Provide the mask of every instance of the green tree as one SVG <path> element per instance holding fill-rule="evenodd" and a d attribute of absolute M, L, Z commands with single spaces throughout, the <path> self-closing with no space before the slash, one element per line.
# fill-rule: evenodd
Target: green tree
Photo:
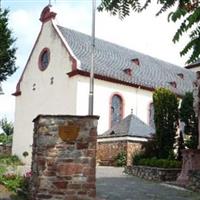
<path fill-rule="evenodd" d="M 12 122 L 8 122 L 7 118 L 3 118 L 2 120 L 1 118 L 0 125 L 0 126 L 5 134 L 8 136 L 13 134 L 14 127 Z"/>
<path fill-rule="evenodd" d="M 177 30 L 173 38 L 174 43 L 179 41 L 183 33 L 187 33 L 190 39 L 187 45 L 183 49 L 180 53 L 181 57 L 191 51 L 191 55 L 188 59 L 186 63 L 189 64 L 197 61 L 200 55 L 200 4 L 199 0 L 157 0 L 157 3 L 160 7 L 156 15 L 158 15 L 169 10 L 169 9 L 174 8 L 174 11 L 169 14 L 167 19 L 175 22 L 180 21 L 181 23 L 180 27 Z M 147 8 L 153 1 L 151 0 L 144 0 L 146 1 L 140 0 L 102 0 L 102 1 L 98 8 L 99 11 L 105 10 L 109 12 L 114 15 L 119 14 L 120 17 L 123 18 L 129 15 L 131 11 L 137 12 L 141 12 Z"/>
<path fill-rule="evenodd" d="M 193 102 L 194 100 L 193 95 L 191 92 L 187 92 L 184 96 L 182 100 L 180 111 L 180 120 L 185 123 L 184 132 L 188 137 L 189 135 L 189 139 L 190 140 L 186 141 L 186 145 L 188 148 L 192 148 L 196 149 L 198 145 L 198 120 L 195 114 L 193 106 Z"/>
<path fill-rule="evenodd" d="M 15 62 L 16 58 L 15 56 L 16 48 L 12 45 L 14 45 L 15 40 L 12 36 L 12 32 L 11 31 L 8 27 L 8 10 L 4 10 L 0 9 L 0 82 L 4 81 L 8 78 L 7 77 L 12 75 L 16 70 Z"/>
<path fill-rule="evenodd" d="M 161 158 L 172 158 L 174 154 L 173 153 L 175 141 L 175 138 L 178 125 L 178 100 L 175 94 L 170 91 L 169 90 L 164 88 L 160 88 L 155 91 L 153 95 L 153 100 L 154 108 L 155 112 L 154 117 L 156 132 L 156 139 L 158 151 L 158 157 Z"/>

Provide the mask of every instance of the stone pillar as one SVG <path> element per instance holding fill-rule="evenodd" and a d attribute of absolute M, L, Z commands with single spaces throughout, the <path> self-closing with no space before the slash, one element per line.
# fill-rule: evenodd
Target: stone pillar
<path fill-rule="evenodd" d="M 198 118 L 198 138 L 199 140 L 198 145 L 198 149 L 200 149 L 200 71 L 197 71 L 196 74 L 196 81 L 194 83 L 194 89 L 193 93 L 194 99 L 194 106 L 193 104 L 195 112 L 195 113 Z"/>
<path fill-rule="evenodd" d="M 98 116 L 61 116 L 39 115 L 34 121 L 34 128 L 32 162 L 32 172 L 33 174 L 32 179 L 31 196 L 32 200 L 94 200 L 96 196 L 96 146 L 97 128 Z"/>
<path fill-rule="evenodd" d="M 182 170 L 177 180 L 177 183 L 180 185 L 187 186 L 189 182 L 189 172 L 195 170 L 200 170 L 200 150 L 198 149 L 185 149 L 183 150 L 182 151 L 182 155 L 183 159 Z"/>
<path fill-rule="evenodd" d="M 198 117 L 198 139 L 199 137 L 198 149 L 188 149 L 182 150 L 182 153 L 183 161 L 181 174 L 179 176 L 177 180 L 177 183 L 181 185 L 187 186 L 189 182 L 190 177 L 189 176 L 190 171 L 193 171 L 200 170 L 200 71 L 196 72 L 196 80 L 194 83 L 194 89 L 193 91 L 194 101 L 193 105 L 196 117 Z"/>

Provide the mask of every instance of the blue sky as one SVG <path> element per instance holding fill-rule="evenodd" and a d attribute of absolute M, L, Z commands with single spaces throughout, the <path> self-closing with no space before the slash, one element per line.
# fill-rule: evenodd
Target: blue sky
<path fill-rule="evenodd" d="M 167 22 L 167 13 L 159 17 L 155 17 L 156 10 L 158 10 L 155 5 L 152 5 L 149 10 L 141 14 L 134 14 L 122 21 L 117 16 L 113 17 L 108 13 L 96 13 L 96 36 L 103 39 L 107 40 L 135 50 L 184 67 L 184 62 L 187 58 L 180 58 L 179 52 L 186 43 L 186 37 L 183 38 L 179 44 L 173 44 L 172 39 L 174 33 L 178 26 L 178 24 L 170 23 Z M 19 68 L 17 72 L 3 84 L 3 88 L 5 95 L 0 96 L 0 118 L 6 116 L 10 120 L 14 121 L 14 106 L 15 98 L 10 94 L 15 91 L 15 87 L 25 65 L 40 28 L 41 24 L 39 20 L 40 14 L 42 10 L 49 2 L 48 0 L 2 0 L 2 8 L 9 8 L 10 12 L 10 16 L 9 17 L 10 21 L 9 25 L 12 30 L 14 35 L 17 39 L 16 43 L 17 51 L 17 61 L 16 63 Z M 61 25 L 89 34 L 91 34 L 91 0 L 51 0 L 52 4 L 57 13 L 56 22 Z"/>

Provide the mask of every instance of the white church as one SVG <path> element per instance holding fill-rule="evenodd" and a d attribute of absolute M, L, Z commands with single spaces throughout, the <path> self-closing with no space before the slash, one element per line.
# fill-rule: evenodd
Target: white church
<path fill-rule="evenodd" d="M 14 131 L 12 152 L 20 157 L 25 162 L 29 163 L 31 159 L 33 128 L 32 120 L 39 114 L 66 115 L 88 115 L 89 76 L 91 61 L 91 37 L 85 34 L 55 24 L 56 13 L 52 11 L 50 6 L 46 6 L 43 10 L 40 17 L 41 25 L 41 29 L 27 61 L 26 65 L 13 94 L 16 98 Z M 152 95 L 155 89 L 160 87 L 164 87 L 169 89 L 176 93 L 179 97 L 183 96 L 185 92 L 193 90 L 193 82 L 195 79 L 195 73 L 188 69 L 183 68 L 140 53 L 130 49 L 100 39 L 96 39 L 95 61 L 94 102 L 94 114 L 100 116 L 98 127 L 98 133 L 102 134 L 112 126 L 130 114 L 132 108 L 134 114 L 141 120 L 150 126 L 152 125 Z M 24 159 L 23 152 L 28 152 L 28 157 Z"/>

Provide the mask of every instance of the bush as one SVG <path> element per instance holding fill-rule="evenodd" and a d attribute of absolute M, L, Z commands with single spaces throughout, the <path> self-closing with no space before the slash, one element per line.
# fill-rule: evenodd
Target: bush
<path fill-rule="evenodd" d="M 146 158 L 145 154 L 141 153 L 142 154 L 137 154 L 133 156 L 132 161 L 133 165 L 139 165 L 140 160 Z"/>
<path fill-rule="evenodd" d="M 0 143 L 5 144 L 11 144 L 12 142 L 12 135 L 6 136 L 8 135 L 2 134 L 0 134 Z"/>
<path fill-rule="evenodd" d="M 21 165 L 22 163 L 19 158 L 15 155 L 11 156 L 0 156 L 0 163 L 6 165 Z"/>
<path fill-rule="evenodd" d="M 166 168 L 181 168 L 181 164 L 182 165 L 180 161 L 174 160 L 163 159 L 151 158 L 150 159 L 146 158 L 142 158 L 140 159 L 135 163 L 133 164 L 136 165 L 141 165 L 153 167 Z"/>
<path fill-rule="evenodd" d="M 15 174 L 8 174 L 4 175 L 0 175 L 0 183 L 4 185 L 7 188 L 12 191 L 16 192 L 18 188 L 20 188 L 23 182 L 23 178 Z"/>
<path fill-rule="evenodd" d="M 169 90 L 164 88 L 160 88 L 155 91 L 153 95 L 153 100 L 154 108 L 155 112 L 154 117 L 156 132 L 156 142 L 158 150 L 157 152 L 158 156 L 157 157 L 166 159 L 170 157 L 173 152 L 174 148 L 175 138 L 178 126 L 178 113 L 179 115 L 178 108 L 178 100 L 175 94 L 173 93 Z"/>
<path fill-rule="evenodd" d="M 119 167 L 126 166 L 127 157 L 126 152 L 123 151 L 119 153 L 115 159 L 116 161 L 117 166 Z"/>

